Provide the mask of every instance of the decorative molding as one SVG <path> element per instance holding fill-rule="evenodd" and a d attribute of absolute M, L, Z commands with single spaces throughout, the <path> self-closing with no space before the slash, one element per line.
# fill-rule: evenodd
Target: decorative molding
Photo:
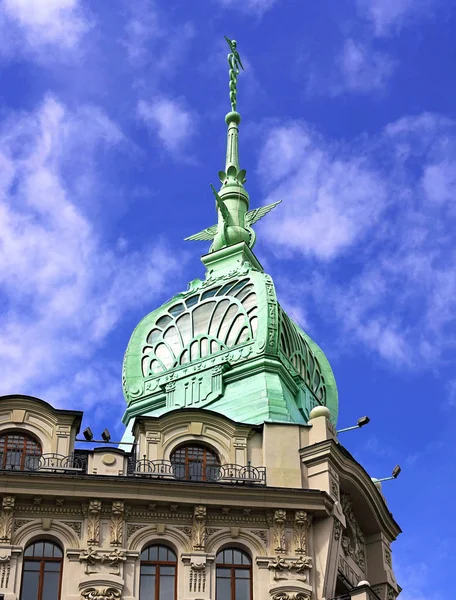
<path fill-rule="evenodd" d="M 112 502 L 112 509 L 110 525 L 110 542 L 111 546 L 122 546 L 123 542 L 123 528 L 125 508 L 124 503 L 125 502 L 116 500 Z"/>
<path fill-rule="evenodd" d="M 282 509 L 278 509 L 274 512 L 273 523 L 273 535 L 274 551 L 278 554 L 284 554 L 286 551 L 285 526 L 286 518 L 286 511 Z"/>
<path fill-rule="evenodd" d="M 98 587 L 94 587 L 84 590 L 81 594 L 81 598 L 84 600 L 116 600 L 121 598 L 121 592 L 119 589 L 112 587 L 106 587 L 102 588 Z"/>
<path fill-rule="evenodd" d="M 13 513 L 15 505 L 15 496 L 3 496 L 0 517 L 0 542 L 10 542 L 12 534 L 13 528 Z"/>
<path fill-rule="evenodd" d="M 100 534 L 100 524 L 101 504 L 101 500 L 90 500 L 88 509 L 87 528 L 87 544 L 92 545 L 99 546 L 100 540 L 99 538 Z"/>
<path fill-rule="evenodd" d="M 302 510 L 295 511 L 294 527 L 293 531 L 294 539 L 294 549 L 296 554 L 301 555 L 308 555 L 307 533 L 311 522 L 311 518 L 306 511 Z"/>
<path fill-rule="evenodd" d="M 207 534 L 206 529 L 206 521 L 207 511 L 205 505 L 196 505 L 194 508 L 193 524 L 192 529 L 192 545 L 194 551 L 204 551 L 205 547 Z"/>
<path fill-rule="evenodd" d="M 392 569 L 392 556 L 391 551 L 389 548 L 385 548 L 384 552 L 385 560 L 386 565 L 391 569 Z"/>
<path fill-rule="evenodd" d="M 207 527 L 206 530 L 207 538 L 208 538 L 222 530 L 224 528 L 214 527 Z"/>

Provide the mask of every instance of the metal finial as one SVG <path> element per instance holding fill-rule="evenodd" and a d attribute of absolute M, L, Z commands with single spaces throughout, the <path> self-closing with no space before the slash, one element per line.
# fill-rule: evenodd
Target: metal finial
<path fill-rule="evenodd" d="M 234 40 L 230 40 L 227 36 L 224 36 L 229 46 L 231 51 L 227 57 L 230 69 L 229 70 L 230 84 L 229 82 L 230 96 L 230 100 L 232 111 L 236 111 L 237 101 L 237 76 L 240 72 L 240 69 L 244 70 L 239 54 L 236 48 L 238 43 Z"/>

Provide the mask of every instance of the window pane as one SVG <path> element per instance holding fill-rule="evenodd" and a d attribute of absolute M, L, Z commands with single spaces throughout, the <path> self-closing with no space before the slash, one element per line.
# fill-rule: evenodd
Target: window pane
<path fill-rule="evenodd" d="M 154 565 L 148 565 L 142 564 L 141 567 L 141 575 L 155 575 L 156 571 L 156 566 Z"/>
<path fill-rule="evenodd" d="M 24 556 L 33 556 L 33 545 L 27 547 L 24 553 Z"/>
<path fill-rule="evenodd" d="M 59 596 L 59 590 L 60 572 L 49 572 L 45 571 L 44 575 L 43 588 L 42 596 L 43 600 L 58 600 Z"/>
<path fill-rule="evenodd" d="M 54 548 L 53 544 L 47 542 L 45 543 L 44 544 L 44 551 L 43 556 L 48 557 L 52 557 L 53 555 L 53 548 Z"/>
<path fill-rule="evenodd" d="M 231 576 L 231 570 L 228 568 L 217 568 L 217 579 L 218 577 L 223 578 L 230 578 Z"/>
<path fill-rule="evenodd" d="M 247 579 L 235 579 L 235 600 L 250 600 L 250 581 Z"/>
<path fill-rule="evenodd" d="M 154 561 L 158 560 L 158 548 L 157 546 L 153 546 L 149 548 L 149 559 L 150 561 Z"/>
<path fill-rule="evenodd" d="M 233 553 L 233 563 L 231 564 L 242 564 L 242 553 L 238 550 L 234 550 Z"/>
<path fill-rule="evenodd" d="M 163 567 L 160 571 L 160 581 L 159 600 L 175 600 L 175 593 L 174 595 L 175 587 L 175 580 L 174 576 L 169 576 L 163 575 L 162 571 Z"/>
<path fill-rule="evenodd" d="M 155 591 L 155 576 L 141 575 L 140 582 L 140 600 L 156 600 Z"/>
<path fill-rule="evenodd" d="M 219 578 L 217 575 L 216 598 L 218 600 L 231 600 L 231 578 Z"/>
<path fill-rule="evenodd" d="M 39 571 L 40 569 L 40 562 L 38 561 L 25 561 L 24 566 L 24 570 L 29 571 Z"/>
<path fill-rule="evenodd" d="M 24 571 L 21 594 L 21 600 L 37 600 L 38 596 L 39 573 L 38 571 L 34 572 Z"/>
<path fill-rule="evenodd" d="M 250 575 L 250 574 L 249 570 L 245 569 L 236 569 L 235 572 L 235 577 L 238 578 L 244 578 L 249 579 Z"/>
<path fill-rule="evenodd" d="M 173 566 L 167 566 L 161 565 L 160 568 L 160 575 L 163 576 L 163 575 L 168 576 L 174 576 L 175 572 L 175 567 Z"/>
<path fill-rule="evenodd" d="M 36 542 L 38 543 L 34 544 L 34 556 L 37 557 L 42 557 L 44 552 L 44 543 L 42 542 Z"/>
<path fill-rule="evenodd" d="M 60 570 L 60 562 L 46 562 L 45 565 L 45 571 L 48 572 L 59 572 Z"/>

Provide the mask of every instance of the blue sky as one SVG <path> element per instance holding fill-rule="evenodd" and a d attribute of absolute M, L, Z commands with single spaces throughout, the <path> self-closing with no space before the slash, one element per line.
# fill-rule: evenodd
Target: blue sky
<path fill-rule="evenodd" d="M 182 239 L 215 222 L 210 184 L 224 165 L 225 113 L 229 110 L 225 35 L 236 39 L 245 68 L 239 79 L 238 108 L 241 113 L 241 167 L 246 168 L 252 207 L 281 199 L 284 203 L 259 224 L 256 254 L 275 281 L 282 303 L 329 355 L 340 388 L 340 426 L 347 426 L 366 413 L 372 424 L 340 439 L 373 476 L 386 476 L 397 462 L 404 467 L 399 479 L 383 486 L 390 508 L 404 531 L 394 546 L 394 560 L 403 600 L 441 600 L 453 592 L 455 523 L 451 516 L 456 489 L 454 431 L 456 423 L 456 274 L 455 269 L 456 121 L 454 80 L 456 5 L 453 0 L 156 0 L 0 0 L 0 223 L 0 335 L 1 393 L 30 393 L 59 406 L 86 410 L 85 424 L 97 431 L 107 426 L 120 437 L 124 404 L 120 384 L 121 362 L 131 332 L 141 318 L 205 271 L 198 258 L 208 247 Z"/>

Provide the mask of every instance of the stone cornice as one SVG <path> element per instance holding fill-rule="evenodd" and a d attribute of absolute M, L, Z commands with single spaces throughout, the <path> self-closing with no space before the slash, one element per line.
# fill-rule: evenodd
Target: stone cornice
<path fill-rule="evenodd" d="M 203 503 L 209 506 L 229 506 L 233 508 L 249 506 L 272 510 L 278 506 L 291 510 L 296 509 L 306 510 L 320 516 L 330 515 L 335 501 L 324 491 L 306 489 L 214 484 L 143 479 L 138 477 L 82 475 L 74 476 L 39 472 L 35 473 L 11 471 L 0 473 L 0 486 L 7 494 L 22 495 L 36 495 L 43 498 L 60 496 L 83 500 L 92 497 L 103 499 L 112 499 L 121 496 L 124 502 L 150 502 L 152 497 L 154 502 L 175 503 L 177 499 L 181 505 Z"/>
<path fill-rule="evenodd" d="M 400 528 L 393 517 L 384 500 L 366 471 L 350 454 L 347 450 L 334 440 L 331 439 L 300 449 L 301 460 L 305 463 L 307 467 L 328 462 L 338 471 L 342 486 L 344 481 L 348 483 L 353 487 L 357 489 L 369 506 L 378 523 L 392 541 L 402 532 Z"/>

